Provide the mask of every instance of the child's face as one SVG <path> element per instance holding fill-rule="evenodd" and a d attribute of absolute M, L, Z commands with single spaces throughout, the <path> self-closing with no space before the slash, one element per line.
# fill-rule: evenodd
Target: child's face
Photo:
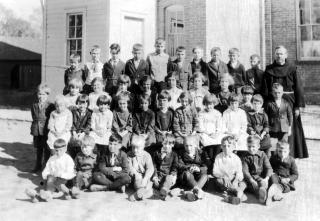
<path fill-rule="evenodd" d="M 277 153 L 279 157 L 283 159 L 284 158 L 288 157 L 289 153 L 289 148 L 285 147 L 277 147 Z"/>
<path fill-rule="evenodd" d="M 139 156 L 143 153 L 144 149 L 144 143 L 142 142 L 137 142 L 137 143 L 132 145 L 132 151 L 135 156 Z"/>
<path fill-rule="evenodd" d="M 119 100 L 118 103 L 119 109 L 122 111 L 127 111 L 128 110 L 127 107 L 128 109 L 128 104 L 127 100 Z"/>
<path fill-rule="evenodd" d="M 141 108 L 143 111 L 147 111 L 149 106 L 149 102 L 146 100 L 141 100 L 140 103 Z"/>
<path fill-rule="evenodd" d="M 207 102 L 206 107 L 207 112 L 210 112 L 214 110 L 214 103 L 208 103 Z"/>
<path fill-rule="evenodd" d="M 108 146 L 110 154 L 111 153 L 118 153 L 120 149 L 122 144 L 116 141 L 111 141 L 113 142 L 109 142 L 109 146 Z"/>
<path fill-rule="evenodd" d="M 273 97 L 276 99 L 274 100 L 278 100 L 282 98 L 283 94 L 283 89 L 281 88 L 276 88 L 278 89 L 273 89 L 273 93 L 272 91 Z"/>
<path fill-rule="evenodd" d="M 121 91 L 127 91 L 128 85 L 128 83 L 121 82 L 120 84 L 119 82 L 118 90 Z"/>
<path fill-rule="evenodd" d="M 203 55 L 203 51 L 200 49 L 196 49 L 195 51 L 194 49 L 193 55 L 195 60 L 200 60 L 201 59 Z"/>
<path fill-rule="evenodd" d="M 252 104 L 253 110 L 257 112 L 261 110 L 262 108 L 262 103 L 258 101 L 253 101 Z"/>
<path fill-rule="evenodd" d="M 64 111 L 64 109 L 65 111 L 67 107 L 65 103 L 66 102 L 56 102 L 55 106 L 58 113 L 60 113 Z"/>
<path fill-rule="evenodd" d="M 83 145 L 81 148 L 82 153 L 86 156 L 88 156 L 92 154 L 93 152 L 94 146 L 90 145 Z"/>
<path fill-rule="evenodd" d="M 162 110 L 168 108 L 168 99 L 161 99 L 157 100 L 159 101 L 159 108 Z"/>
<path fill-rule="evenodd" d="M 45 103 L 43 102 L 47 101 L 48 98 L 48 94 L 44 92 L 39 92 L 38 91 L 37 96 L 39 103 Z"/>
<path fill-rule="evenodd" d="M 70 86 L 70 94 L 71 96 L 75 96 L 79 94 L 80 92 L 80 88 L 79 88 L 75 86 Z"/>
<path fill-rule="evenodd" d="M 101 82 L 97 81 L 95 82 L 94 82 L 93 86 L 92 84 L 93 91 L 97 93 L 102 92 L 103 88 L 103 86 Z"/>
<path fill-rule="evenodd" d="M 71 69 L 75 70 L 76 69 L 77 69 L 79 65 L 79 61 L 76 59 L 70 59 L 70 65 Z"/>
<path fill-rule="evenodd" d="M 88 107 L 88 103 L 86 102 L 78 102 L 78 107 L 80 111 L 81 112 L 85 112 L 86 111 Z"/>
<path fill-rule="evenodd" d="M 180 61 L 184 61 L 185 57 L 185 51 L 184 50 L 182 51 L 178 51 L 176 52 L 177 60 Z"/>
<path fill-rule="evenodd" d="M 257 153 L 258 149 L 260 148 L 260 144 L 257 142 L 252 142 L 247 144 L 248 150 L 249 153 L 253 155 Z"/>
<path fill-rule="evenodd" d="M 202 87 L 202 83 L 203 83 L 201 78 L 195 78 L 194 81 L 194 88 L 196 89 L 200 89 Z"/>
<path fill-rule="evenodd" d="M 257 67 L 259 64 L 259 59 L 256 57 L 254 57 L 250 59 L 251 68 L 252 67 Z"/>
<path fill-rule="evenodd" d="M 287 54 L 286 50 L 282 48 L 280 48 L 276 50 L 275 54 L 275 58 L 276 62 L 280 64 L 284 63 L 288 55 Z"/>
<path fill-rule="evenodd" d="M 155 45 L 156 53 L 164 53 L 165 48 L 165 44 L 163 42 L 161 43 L 156 43 Z"/>
<path fill-rule="evenodd" d="M 230 101 L 230 106 L 231 110 L 236 111 L 237 110 L 239 106 L 239 102 L 237 101 L 232 101 L 231 103 Z"/>
<path fill-rule="evenodd" d="M 99 104 L 98 107 L 100 112 L 107 112 L 105 111 L 109 110 L 109 104 Z"/>
<path fill-rule="evenodd" d="M 222 150 L 227 156 L 231 155 L 231 154 L 234 149 L 234 145 L 233 143 L 226 140 L 221 144 L 222 146 Z"/>
<path fill-rule="evenodd" d="M 150 91 L 151 89 L 151 82 L 149 81 L 145 81 L 144 83 L 143 81 L 142 87 L 144 92 Z"/>
<path fill-rule="evenodd" d="M 136 60 L 141 60 L 143 55 L 143 54 L 142 50 L 133 50 L 132 53 L 135 61 Z"/>
<path fill-rule="evenodd" d="M 184 143 L 185 150 L 187 153 L 191 155 L 195 155 L 196 149 L 197 147 L 195 143 L 195 140 L 191 139 L 187 139 Z"/>
<path fill-rule="evenodd" d="M 167 83 L 169 88 L 172 89 L 170 88 L 175 88 L 176 86 L 176 78 L 175 77 L 171 77 L 167 79 Z"/>
<path fill-rule="evenodd" d="M 110 49 L 111 58 L 112 60 L 116 60 L 119 59 L 120 52 L 116 51 L 118 50 L 113 49 L 111 51 Z"/>
<path fill-rule="evenodd" d="M 174 143 L 176 142 L 172 141 L 164 140 L 162 143 L 161 152 L 164 153 L 168 154 L 172 152 L 172 148 L 174 147 Z"/>
<path fill-rule="evenodd" d="M 223 91 L 227 91 L 229 86 L 229 81 L 226 79 L 221 79 L 220 82 L 220 86 Z"/>
<path fill-rule="evenodd" d="M 253 95 L 249 93 L 245 93 L 241 95 L 243 95 L 243 101 L 246 103 L 251 102 L 252 97 Z"/>
<path fill-rule="evenodd" d="M 182 98 L 180 98 L 180 102 L 182 107 L 185 108 L 188 106 L 189 106 L 189 99 L 186 97 Z"/>
<path fill-rule="evenodd" d="M 100 49 L 93 49 L 90 54 L 91 54 L 92 60 L 95 61 L 99 61 L 100 57 Z"/>
<path fill-rule="evenodd" d="M 63 148 L 55 148 L 55 155 L 59 157 L 60 157 L 65 153 L 66 153 L 67 148 L 65 147 L 61 147 Z"/>
<path fill-rule="evenodd" d="M 229 53 L 229 58 L 232 64 L 233 63 L 234 63 L 238 61 L 239 55 L 240 54 L 234 53 Z"/>
<path fill-rule="evenodd" d="M 212 60 L 215 62 L 219 61 L 221 56 L 221 52 L 219 51 L 213 51 L 211 54 Z"/>

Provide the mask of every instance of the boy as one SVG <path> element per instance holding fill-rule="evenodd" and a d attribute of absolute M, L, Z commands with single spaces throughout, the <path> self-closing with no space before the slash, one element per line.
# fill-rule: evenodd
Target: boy
<path fill-rule="evenodd" d="M 242 201 L 245 201 L 246 197 L 243 193 L 246 187 L 246 185 L 243 180 L 242 164 L 240 159 L 237 155 L 232 152 L 235 146 L 235 140 L 233 136 L 227 136 L 222 138 L 221 142 L 222 150 L 223 152 L 217 155 L 215 159 L 212 173 L 214 177 L 214 181 L 215 185 L 222 191 L 226 191 L 229 197 L 226 198 L 226 200 L 234 204 L 238 204 Z"/>
<path fill-rule="evenodd" d="M 36 101 L 32 104 L 31 109 L 32 120 L 31 129 L 31 135 L 33 136 L 33 140 L 34 146 L 37 150 L 36 157 L 36 164 L 32 172 L 39 172 L 46 163 L 50 156 L 50 151 L 48 146 L 46 142 L 48 133 L 48 125 L 49 117 L 54 108 L 53 104 L 47 101 L 51 91 L 49 87 L 44 84 L 42 84 L 37 87 L 37 97 Z"/>
<path fill-rule="evenodd" d="M 105 91 L 111 94 L 115 87 L 117 87 L 117 81 L 120 75 L 124 74 L 125 64 L 119 57 L 120 53 L 120 45 L 116 43 L 112 43 L 110 47 L 110 51 L 111 57 L 103 66 L 102 75 L 103 79 L 106 83 L 105 87 Z"/>
<path fill-rule="evenodd" d="M 271 147 L 271 143 L 269 133 L 269 124 L 268 117 L 264 111 L 262 107 L 263 103 L 263 99 L 261 95 L 257 94 L 253 96 L 252 101 L 253 110 L 249 112 L 248 112 L 247 116 L 248 120 L 248 124 L 247 133 L 250 135 L 256 135 L 261 138 L 260 145 L 260 150 L 264 151 L 268 157 L 269 158 L 271 157 L 271 153 L 270 149 Z"/>
<path fill-rule="evenodd" d="M 195 72 L 192 77 L 191 81 L 193 82 L 193 88 L 189 90 L 191 96 L 193 100 L 193 104 L 192 106 L 199 112 L 203 110 L 204 108 L 203 102 L 203 98 L 207 95 L 210 94 L 207 88 L 203 86 L 203 82 L 206 80 L 201 72 Z"/>
<path fill-rule="evenodd" d="M 206 182 L 208 177 L 207 174 L 207 167 L 204 162 L 201 155 L 200 155 L 198 138 L 195 136 L 188 136 L 184 138 L 184 151 L 179 154 L 178 159 L 178 175 L 179 183 L 185 187 L 192 190 L 193 194 L 194 194 L 196 199 L 202 199 L 204 194 L 202 189 Z"/>
<path fill-rule="evenodd" d="M 158 93 L 159 92 L 165 88 L 165 83 L 164 81 L 167 74 L 167 70 L 169 61 L 169 55 L 165 53 L 165 45 L 166 43 L 164 39 L 160 38 L 157 38 L 155 42 L 155 52 L 148 55 L 146 59 L 149 65 L 150 69 L 150 74 L 151 76 L 154 80 L 154 85 Z"/>
<path fill-rule="evenodd" d="M 248 152 L 244 156 L 242 160 L 242 165 L 243 169 L 244 179 L 246 183 L 249 190 L 255 194 L 258 198 L 260 203 L 265 203 L 267 196 L 267 192 L 269 179 L 273 173 L 273 171 L 268 158 L 264 152 L 259 150 L 260 146 L 260 138 L 254 135 L 250 135 L 247 139 Z"/>
<path fill-rule="evenodd" d="M 242 97 L 242 101 L 239 106 L 241 108 L 248 113 L 248 112 L 253 110 L 252 107 L 252 102 L 251 102 L 254 92 L 253 88 L 251 87 L 252 86 L 246 85 L 241 88 L 241 92 L 243 99 Z"/>
<path fill-rule="evenodd" d="M 160 189 L 160 195 L 161 199 L 165 200 L 171 187 L 175 185 L 177 177 L 177 171 L 178 157 L 176 153 L 172 151 L 175 143 L 175 137 L 171 134 L 165 134 L 163 140 L 161 150 L 156 151 L 153 155 L 153 159 L 155 171 L 152 180 L 155 188 Z"/>
<path fill-rule="evenodd" d="M 127 61 L 125 67 L 125 74 L 129 76 L 131 80 L 132 86 L 131 91 L 134 93 L 140 92 L 139 83 L 141 79 L 144 75 L 148 75 L 150 74 L 149 65 L 143 58 L 143 48 L 142 44 L 137 43 L 133 45 L 132 54 L 133 54 L 133 58 Z"/>
<path fill-rule="evenodd" d="M 131 181 L 129 174 L 129 166 L 128 161 L 127 154 L 121 150 L 122 138 L 119 134 L 114 134 L 110 136 L 109 141 L 108 151 L 107 151 L 101 156 L 99 160 L 98 171 L 94 173 L 93 178 L 95 184 L 91 185 L 90 190 L 94 191 L 120 190 L 123 193 L 125 193 L 125 185 L 129 184 Z"/>
<path fill-rule="evenodd" d="M 55 154 L 50 157 L 47 163 L 45 168 L 42 173 L 42 176 L 45 181 L 45 190 L 40 190 L 39 195 L 35 190 L 31 190 L 27 189 L 26 194 L 31 198 L 32 202 L 36 203 L 40 199 L 47 202 L 52 200 L 52 194 L 57 190 L 64 192 L 64 196 L 67 200 L 71 199 L 70 190 L 66 187 L 66 183 L 71 180 L 75 177 L 74 163 L 71 157 L 66 153 L 67 147 L 67 143 L 62 139 L 57 139 L 54 143 Z"/>
<path fill-rule="evenodd" d="M 192 75 L 191 64 L 186 61 L 185 58 L 186 54 L 186 50 L 185 47 L 181 46 L 179 46 L 176 50 L 176 56 L 177 58 L 173 61 L 169 63 L 168 68 L 168 72 L 175 72 L 177 81 L 177 86 L 181 88 L 181 89 L 185 91 L 189 89 L 189 82 L 191 78 Z"/>
<path fill-rule="evenodd" d="M 129 197 L 129 201 L 142 200 L 151 197 L 153 194 L 152 184 L 151 178 L 154 173 L 154 168 L 151 156 L 148 152 L 144 151 L 145 145 L 145 139 L 143 136 L 133 135 L 131 143 L 132 149 L 128 154 L 129 165 L 130 169 L 129 173 L 133 181 L 134 191 L 136 192 Z"/>
<path fill-rule="evenodd" d="M 278 83 L 274 83 L 272 89 L 273 100 L 269 101 L 266 105 L 266 112 L 269 118 L 270 126 L 270 136 L 279 140 L 288 141 L 288 138 L 291 134 L 291 128 L 293 120 L 293 116 L 292 109 L 290 105 L 286 100 L 282 98 L 283 94 L 283 87 L 282 85 Z"/>
<path fill-rule="evenodd" d="M 206 62 L 204 62 L 202 58 L 203 54 L 203 50 L 201 47 L 197 46 L 196 47 L 192 49 L 193 55 L 193 60 L 189 63 L 191 64 L 192 74 L 193 75 L 197 72 L 201 72 L 203 75 L 203 85 L 208 91 L 208 79 L 207 66 Z M 190 88 L 193 88 L 192 82 L 190 85 Z"/>
<path fill-rule="evenodd" d="M 213 47 L 211 50 L 211 62 L 210 60 L 207 64 L 207 68 L 209 84 L 209 89 L 210 93 L 212 93 L 216 94 L 220 92 L 220 88 L 219 83 L 220 75 L 224 73 L 228 73 L 228 68 L 226 64 L 222 61 L 220 60 L 221 54 L 221 49 L 218 47 Z"/>
<path fill-rule="evenodd" d="M 63 95 L 65 95 L 69 93 L 69 82 L 73 79 L 75 78 L 81 80 L 82 84 L 83 83 L 85 75 L 85 73 L 83 69 L 81 69 L 79 65 L 81 57 L 77 54 L 72 54 L 70 57 L 70 66 L 69 68 L 65 70 L 64 77 L 64 82 L 65 86 L 63 90 Z"/>
<path fill-rule="evenodd" d="M 238 94 L 240 94 L 240 88 L 245 85 L 246 79 L 245 67 L 239 62 L 240 53 L 239 49 L 235 48 L 231 48 L 229 51 L 229 59 L 230 59 L 227 65 L 228 69 L 228 73 L 234 78 L 234 92 Z"/>
<path fill-rule="evenodd" d="M 260 56 L 256 54 L 254 54 L 250 56 L 250 61 L 251 67 L 252 68 L 247 70 L 245 76 L 246 82 L 245 82 L 246 84 L 251 86 L 254 90 L 254 94 L 261 93 L 261 89 L 263 78 L 264 72 L 259 68 L 260 62 Z"/>
<path fill-rule="evenodd" d="M 291 191 L 291 190 L 295 190 L 294 182 L 298 179 L 298 170 L 295 161 L 293 157 L 289 156 L 289 144 L 281 141 L 277 143 L 276 154 L 270 158 L 270 163 L 273 169 L 274 173 L 271 178 L 273 185 L 270 187 L 269 192 L 273 189 L 273 194 L 269 194 L 266 202 L 267 206 L 271 201 L 271 200 L 278 201 L 283 198 L 283 193 L 287 193 Z"/>

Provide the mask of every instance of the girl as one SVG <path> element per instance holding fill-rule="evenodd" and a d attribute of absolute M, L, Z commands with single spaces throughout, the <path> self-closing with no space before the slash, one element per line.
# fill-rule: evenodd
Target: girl
<path fill-rule="evenodd" d="M 117 90 L 112 93 L 112 97 L 111 110 L 116 110 L 114 109 L 118 108 L 118 103 L 117 99 L 118 95 L 122 93 L 123 92 L 129 96 L 128 109 L 131 110 L 132 110 L 133 100 L 133 95 L 128 90 L 131 84 L 131 82 L 130 78 L 126 75 L 120 75 L 117 82 L 118 87 L 115 89 Z"/>
<path fill-rule="evenodd" d="M 97 110 L 99 109 L 97 105 L 98 96 L 99 98 L 101 95 L 105 95 L 111 99 L 111 98 L 108 93 L 104 91 L 104 84 L 102 78 L 98 77 L 92 80 L 92 84 L 93 92 L 89 94 L 89 109 L 93 111 Z"/>
<path fill-rule="evenodd" d="M 179 107 L 181 106 L 179 102 L 178 103 L 178 99 L 180 95 L 183 91 L 182 89 L 178 88 L 177 87 L 177 81 L 175 72 L 171 72 L 170 74 L 169 72 L 165 79 L 167 83 L 167 90 L 171 98 L 171 99 L 168 104 L 168 105 L 171 109 L 175 110 Z"/>
<path fill-rule="evenodd" d="M 149 96 L 150 98 L 150 103 L 149 108 L 153 111 L 155 111 L 157 109 L 157 105 L 156 101 L 157 101 L 156 97 L 157 95 L 156 90 L 152 90 L 151 88 L 153 88 L 153 82 L 150 76 L 147 75 L 143 76 L 140 82 L 141 92 L 142 93 L 136 94 L 134 101 L 135 106 L 134 111 L 139 111 L 140 107 L 140 96 Z"/>
<path fill-rule="evenodd" d="M 221 75 L 220 80 L 220 84 L 219 82 L 220 87 L 220 91 L 217 95 L 218 101 L 219 101 L 218 105 L 215 106 L 215 110 L 216 109 L 222 113 L 228 108 L 229 104 L 228 100 L 231 94 L 231 92 L 229 89 L 234 83 L 234 81 L 232 77 L 227 73 L 225 73 Z"/>
<path fill-rule="evenodd" d="M 80 94 L 80 91 L 82 91 L 82 88 L 83 84 L 81 80 L 77 78 L 75 78 L 69 81 L 68 89 L 69 93 L 65 95 L 65 97 L 67 101 L 67 107 L 70 109 L 76 108 L 76 103 L 77 99 Z"/>
<path fill-rule="evenodd" d="M 191 96 L 193 100 L 193 104 L 192 104 L 196 109 L 199 112 L 204 109 L 203 100 L 204 96 L 208 95 L 209 94 L 208 90 L 203 87 L 204 78 L 201 72 L 195 72 L 193 76 L 193 89 L 192 89 L 189 91 Z"/>

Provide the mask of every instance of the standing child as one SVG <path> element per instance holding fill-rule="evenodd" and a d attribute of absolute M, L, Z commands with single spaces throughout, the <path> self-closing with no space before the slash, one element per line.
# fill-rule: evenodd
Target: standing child
<path fill-rule="evenodd" d="M 141 200 L 151 197 L 153 194 L 152 184 L 151 178 L 154 173 L 154 168 L 151 156 L 148 152 L 144 151 L 145 145 L 145 138 L 142 136 L 133 135 L 132 140 L 132 151 L 128 152 L 128 156 L 130 171 L 130 175 L 133 180 L 133 184 L 135 192 L 129 198 L 130 201 Z"/>
<path fill-rule="evenodd" d="M 115 133 L 119 134 L 122 138 L 122 145 L 124 148 L 128 148 L 129 146 L 131 136 L 132 132 L 132 125 L 133 127 L 132 120 L 132 115 L 129 111 L 128 108 L 129 96 L 128 92 L 122 92 L 117 96 L 116 101 L 117 99 L 118 108 L 113 111 L 113 116 L 112 131 Z"/>
<path fill-rule="evenodd" d="M 246 85 L 241 88 L 242 100 L 242 101 L 239 106 L 241 108 L 247 113 L 253 110 L 252 103 L 252 99 L 254 92 L 253 88 L 251 86 L 247 85 Z"/>
<path fill-rule="evenodd" d="M 183 91 L 183 90 L 177 87 L 177 76 L 175 72 L 170 72 L 166 77 L 167 86 L 167 90 L 171 98 L 171 99 L 168 104 L 168 105 L 172 110 L 176 110 L 177 108 L 181 106 L 181 105 L 178 101 L 179 96 L 180 96 Z"/>
<path fill-rule="evenodd" d="M 66 143 L 68 143 L 70 139 L 71 135 L 72 119 L 72 114 L 67 107 L 67 102 L 64 96 L 61 95 L 56 97 L 55 104 L 56 110 L 51 113 L 48 125 L 49 130 L 47 143 L 52 152 L 54 152 L 54 145 L 55 140 L 60 138 L 65 140 Z"/>
<path fill-rule="evenodd" d="M 150 74 L 152 78 L 153 80 L 154 78 L 154 85 L 156 89 L 156 92 L 160 92 L 163 89 L 165 89 L 165 83 L 164 81 L 167 74 L 167 70 L 169 61 L 169 55 L 165 53 L 165 45 L 166 43 L 164 39 L 160 38 L 157 38 L 155 44 L 155 52 L 148 55 L 147 57 L 147 61 L 149 65 L 150 69 Z"/>
<path fill-rule="evenodd" d="M 82 91 L 82 85 L 83 85 L 82 81 L 76 78 L 73 79 L 69 81 L 69 85 L 68 89 L 69 93 L 66 94 L 65 97 L 67 101 L 67 107 L 72 110 L 72 109 L 76 108 L 76 103 L 77 99 L 80 94 L 80 91 Z"/>
<path fill-rule="evenodd" d="M 143 59 L 143 45 L 138 43 L 133 45 L 132 54 L 133 54 L 133 58 L 128 60 L 126 63 L 125 68 L 125 74 L 129 76 L 131 80 L 132 84 L 132 86 L 131 91 L 135 93 L 139 91 L 139 83 L 142 77 L 150 74 L 149 64 Z"/>
<path fill-rule="evenodd" d="M 65 86 L 63 90 L 63 95 L 65 95 L 69 93 L 69 82 L 73 79 L 77 79 L 81 81 L 83 85 L 84 76 L 85 78 L 85 73 L 83 69 L 81 69 L 79 64 L 81 57 L 80 59 L 80 55 L 76 54 L 72 54 L 70 57 L 70 66 L 69 68 L 65 70 L 64 77 L 64 82 Z"/>
<path fill-rule="evenodd" d="M 48 97 L 51 91 L 49 87 L 44 84 L 42 84 L 37 87 L 37 100 L 32 104 L 31 111 L 32 118 L 31 131 L 31 135 L 33 136 L 33 140 L 34 146 L 37 150 L 36 157 L 36 164 L 32 172 L 39 172 L 46 163 L 50 156 L 50 150 L 46 143 L 48 134 L 48 122 L 50 114 L 54 108 L 52 104 L 48 101 Z"/>
<path fill-rule="evenodd" d="M 130 170 L 128 161 L 127 154 L 121 150 L 122 139 L 120 135 L 116 134 L 110 135 L 109 142 L 108 150 L 101 156 L 99 160 L 98 171 L 95 172 L 93 176 L 94 182 L 95 184 L 91 185 L 90 190 L 93 191 L 102 191 L 119 190 L 123 193 L 125 193 L 125 185 L 128 185 L 131 181 L 129 174 L 129 170 Z"/>
<path fill-rule="evenodd" d="M 111 98 L 107 92 L 104 92 L 104 83 L 102 79 L 103 78 L 97 77 L 92 80 L 92 84 L 93 92 L 92 91 L 89 95 L 89 109 L 93 111 L 98 110 L 97 101 L 98 98 L 102 95 L 104 95 L 110 98 L 111 101 Z"/>
<path fill-rule="evenodd" d="M 203 75 L 203 80 L 202 84 L 208 91 L 209 87 L 208 82 L 207 63 L 202 59 L 203 54 L 203 50 L 201 47 L 197 46 L 196 47 L 192 49 L 193 55 L 193 59 L 190 64 L 191 64 L 192 76 L 196 73 L 201 72 Z M 189 87 L 189 89 L 192 89 L 193 87 L 192 82 Z"/>
<path fill-rule="evenodd" d="M 233 77 L 234 81 L 234 92 L 238 94 L 240 94 L 241 87 L 245 85 L 246 80 L 246 76 L 245 67 L 239 62 L 240 52 L 238 48 L 231 48 L 229 51 L 229 59 L 230 59 L 227 65 L 228 69 L 228 73 Z"/>
<path fill-rule="evenodd" d="M 186 51 L 185 47 L 181 46 L 179 46 L 176 50 L 176 57 L 177 57 L 174 61 L 169 63 L 168 68 L 168 72 L 174 72 L 175 76 L 176 74 L 177 86 L 179 87 L 183 90 L 185 91 L 189 89 L 189 82 L 192 75 L 192 73 L 191 64 L 185 60 L 186 52 Z"/>
<path fill-rule="evenodd" d="M 260 56 L 256 54 L 254 54 L 250 56 L 250 60 L 251 68 L 246 71 L 246 77 L 245 75 L 246 82 L 245 82 L 246 84 L 251 86 L 254 90 L 254 94 L 261 93 L 261 87 L 262 85 L 264 72 L 259 68 L 260 62 Z"/>
<path fill-rule="evenodd" d="M 199 123 L 198 114 L 195 108 L 194 109 L 191 105 L 193 101 L 189 92 L 182 92 L 180 96 L 179 97 L 179 102 L 181 103 L 181 107 L 180 107 L 176 110 L 174 114 L 173 131 L 176 138 L 176 140 L 177 144 L 181 144 L 178 146 L 180 146 L 185 143 L 184 142 L 184 138 L 188 136 L 193 135 L 198 131 Z"/>
<path fill-rule="evenodd" d="M 115 43 L 112 43 L 110 47 L 110 51 L 111 59 L 104 64 L 103 67 L 102 73 L 103 79 L 106 85 L 105 86 L 105 91 L 109 93 L 110 95 L 112 92 L 113 88 L 117 86 L 117 81 L 119 77 L 119 76 L 124 74 L 125 64 L 119 57 L 120 53 L 120 45 Z"/>
<path fill-rule="evenodd" d="M 219 83 L 220 87 L 220 91 L 217 95 L 217 96 L 219 103 L 215 106 L 215 110 L 216 109 L 222 113 L 229 107 L 229 98 L 232 93 L 230 92 L 229 88 L 233 86 L 234 82 L 232 77 L 227 73 L 221 75 Z"/>
<path fill-rule="evenodd" d="M 103 63 L 101 63 L 100 58 L 101 49 L 100 48 L 98 45 L 94 45 L 91 49 L 90 52 L 91 58 L 91 62 L 87 62 L 84 66 L 85 78 L 85 83 L 83 89 L 83 93 L 90 95 L 89 94 L 94 91 L 93 90 L 91 84 L 92 86 L 92 80 L 97 77 L 102 78 L 102 73 Z"/>
<path fill-rule="evenodd" d="M 192 106 L 199 112 L 204 109 L 203 100 L 203 99 L 206 95 L 210 94 L 207 89 L 208 88 L 203 87 L 204 78 L 202 73 L 200 72 L 195 72 L 193 75 L 192 79 L 193 83 L 193 88 L 189 90 L 191 96 L 193 100 L 193 102 Z"/>
<path fill-rule="evenodd" d="M 221 50 L 219 47 L 215 47 L 211 49 L 211 62 L 210 60 L 207 64 L 207 68 L 209 84 L 209 89 L 210 93 L 218 94 L 220 90 L 220 87 L 219 82 L 221 74 L 228 73 L 228 68 L 226 64 L 222 61 L 220 60 L 221 54 Z"/>
<path fill-rule="evenodd" d="M 140 103 L 139 100 L 140 96 L 149 96 L 150 98 L 150 103 L 149 108 L 153 111 L 155 111 L 157 108 L 157 101 L 156 96 L 157 98 L 157 93 L 153 85 L 153 82 L 151 77 L 147 75 L 143 76 L 139 83 L 141 90 L 141 92 L 135 94 L 134 105 L 135 103 L 134 112 L 139 111 L 140 107 Z"/>
<path fill-rule="evenodd" d="M 128 87 L 129 89 L 131 85 L 131 81 L 130 78 L 126 75 L 120 75 L 118 79 L 117 86 L 116 90 L 111 93 L 112 97 L 111 110 L 116 110 L 114 109 L 118 108 L 118 104 L 117 97 L 122 93 L 124 93 L 128 95 L 129 97 L 128 108 L 131 112 L 133 109 L 134 98 L 132 93 L 128 91 Z"/>

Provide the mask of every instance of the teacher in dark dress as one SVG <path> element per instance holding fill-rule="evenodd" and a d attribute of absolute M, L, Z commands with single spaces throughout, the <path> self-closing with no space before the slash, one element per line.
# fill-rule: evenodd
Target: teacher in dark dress
<path fill-rule="evenodd" d="M 296 158 L 308 158 L 308 152 L 303 129 L 301 120 L 300 109 L 305 106 L 304 96 L 304 92 L 301 80 L 295 64 L 291 63 L 287 60 L 287 52 L 286 48 L 282 46 L 278 46 L 275 50 L 275 61 L 271 64 L 267 66 L 265 71 L 262 88 L 262 94 L 267 98 L 271 98 L 272 94 L 272 85 L 275 83 L 279 83 L 283 86 L 284 92 L 283 98 L 287 100 L 290 104 L 292 108 L 294 117 L 293 121 L 292 130 L 292 134 L 289 138 L 290 148 L 290 155 Z"/>

